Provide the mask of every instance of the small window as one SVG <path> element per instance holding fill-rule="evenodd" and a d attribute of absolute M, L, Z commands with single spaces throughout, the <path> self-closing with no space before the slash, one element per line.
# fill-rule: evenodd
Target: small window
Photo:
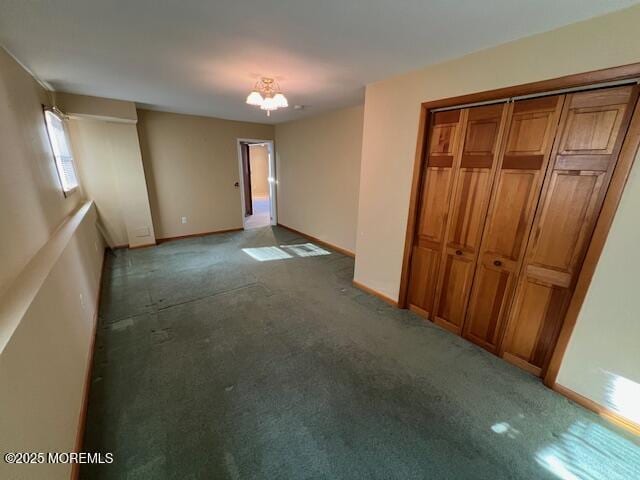
<path fill-rule="evenodd" d="M 78 187 L 78 183 L 73 162 L 73 158 L 65 130 L 62 116 L 54 110 L 45 109 L 45 119 L 49 137 L 55 160 L 56 167 L 64 193 L 70 193 Z"/>

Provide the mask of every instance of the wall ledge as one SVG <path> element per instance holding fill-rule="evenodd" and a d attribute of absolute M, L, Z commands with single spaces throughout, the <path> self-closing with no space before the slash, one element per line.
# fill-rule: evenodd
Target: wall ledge
<path fill-rule="evenodd" d="M 93 201 L 88 201 L 82 205 L 73 213 L 68 216 L 54 232 L 45 245 L 40 248 L 14 280 L 0 296 L 0 354 L 3 352 L 37 294 L 51 271 L 81 223 L 93 206 Z"/>

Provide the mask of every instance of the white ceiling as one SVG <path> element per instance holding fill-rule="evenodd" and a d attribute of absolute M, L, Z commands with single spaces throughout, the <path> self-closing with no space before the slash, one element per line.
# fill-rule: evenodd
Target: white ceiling
<path fill-rule="evenodd" d="M 639 0 L 0 0 L 0 43 L 40 79 L 56 90 L 135 101 L 148 108 L 250 121 L 276 123 L 363 101 L 364 85 L 400 73 L 632 5 Z M 258 76 L 276 76 L 291 103 L 308 106 L 300 112 L 291 108 L 274 113 L 269 120 L 259 109 L 245 105 L 243 101 Z"/>

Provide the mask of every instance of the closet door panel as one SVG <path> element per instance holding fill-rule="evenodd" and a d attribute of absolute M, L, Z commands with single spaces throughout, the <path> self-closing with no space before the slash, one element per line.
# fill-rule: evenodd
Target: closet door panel
<path fill-rule="evenodd" d="M 491 170 L 478 168 L 468 169 L 461 169 L 458 178 L 460 187 L 456 192 L 452 208 L 452 217 L 449 233 L 449 240 L 445 248 L 445 253 L 438 292 L 440 292 L 436 314 L 436 321 L 458 333 L 463 323 L 466 304 L 475 267 L 477 248 L 480 242 L 485 216 L 486 204 L 484 196 L 488 196 L 491 186 Z"/>
<path fill-rule="evenodd" d="M 418 233 L 419 237 L 437 243 L 443 242 L 444 236 L 445 224 L 448 211 L 448 199 L 451 188 L 452 170 L 450 165 L 446 167 L 427 167 L 425 174 L 425 180 L 423 185 L 424 197 L 422 205 Z"/>
<path fill-rule="evenodd" d="M 448 209 L 448 197 L 451 187 L 452 167 L 427 167 L 425 174 L 423 189 L 424 194 L 418 231 L 418 235 L 413 252 L 409 294 L 409 303 L 428 314 L 433 311 L 433 305 L 437 278 L 444 236 L 445 225 Z"/>
<path fill-rule="evenodd" d="M 415 309 L 416 307 L 426 315 L 431 312 L 435 293 L 435 282 L 433 279 L 437 278 L 437 274 L 440 257 L 439 252 L 435 249 L 429 248 L 425 246 L 416 246 L 413 250 L 408 297 L 409 304 Z"/>
<path fill-rule="evenodd" d="M 542 209 L 537 229 L 537 235 L 528 267 L 536 267 L 569 274 L 573 274 L 573 269 L 586 246 L 589 227 L 595 220 L 595 207 L 604 183 L 605 172 L 592 172 L 588 171 L 578 172 L 554 171 L 551 176 L 549 190 Z M 562 235 L 557 234 L 561 231 Z"/>
<path fill-rule="evenodd" d="M 539 192 L 539 173 L 526 170 L 502 170 L 499 174 L 495 197 L 496 209 L 487 226 L 486 240 L 481 258 L 479 271 L 474 286 L 465 327 L 465 337 L 494 352 L 497 348 L 514 290 L 520 262 L 523 256 L 525 243 Z"/>
<path fill-rule="evenodd" d="M 506 104 L 474 107 L 468 111 L 459 167 L 454 183 L 450 217 L 446 230 L 446 240 L 436 292 L 435 322 L 457 333 L 461 331 L 476 264 L 478 251 L 484 227 L 489 199 L 496 168 L 499 144 L 504 126 Z"/>
<path fill-rule="evenodd" d="M 552 327 L 553 323 L 559 320 L 558 313 L 569 300 L 566 290 L 557 288 L 548 283 L 537 281 L 529 276 L 522 284 L 522 298 L 517 307 L 517 316 L 528 319 L 514 331 L 509 340 L 509 350 L 503 354 L 505 359 L 536 375 L 541 375 L 542 369 L 540 365 L 553 347 L 553 339 L 554 333 Z"/>
<path fill-rule="evenodd" d="M 545 359 L 552 351 L 556 330 L 560 328 L 561 314 L 569 301 L 573 266 L 586 249 L 588 239 L 586 227 L 594 223 L 595 205 L 603 184 L 604 172 L 590 172 L 580 175 L 576 175 L 554 171 L 548 193 L 540 214 L 539 233 L 531 257 L 524 270 L 524 283 L 514 310 L 514 318 L 521 319 L 512 337 L 504 357 L 537 375 L 541 373 Z"/>
<path fill-rule="evenodd" d="M 523 249 L 523 245 L 526 238 L 526 227 L 531 210 L 537 198 L 537 183 L 538 171 L 520 170 L 502 170 L 499 175 L 495 197 L 495 209 L 488 223 L 486 240 L 483 251 L 490 252 L 499 260 L 517 260 Z"/>
<path fill-rule="evenodd" d="M 545 183 L 528 246 L 505 339 L 504 357 L 538 375 L 543 372 L 551 355 L 593 232 L 628 122 L 630 105 L 635 103 L 637 95 L 632 87 L 620 87 L 569 95 L 561 123 L 561 135 Z"/>
<path fill-rule="evenodd" d="M 518 273 L 523 260 L 526 246 L 542 184 L 545 169 L 549 160 L 563 102 L 563 95 L 516 102 L 513 106 L 513 112 L 509 118 L 506 142 L 501 156 L 479 254 L 479 266 L 476 273 L 464 325 L 463 336 L 493 352 L 498 351 L 514 292 Z"/>
<path fill-rule="evenodd" d="M 452 219 L 448 239 L 448 245 L 462 248 L 471 251 L 475 246 L 479 245 L 484 225 L 487 197 L 491 187 L 492 176 L 489 168 L 467 168 L 461 167 L 458 177 L 458 186 L 452 207 Z"/>
<path fill-rule="evenodd" d="M 470 306 L 470 311 L 473 310 L 473 322 L 466 326 L 466 336 L 481 339 L 487 339 L 487 344 L 496 345 L 499 332 L 497 322 L 507 305 L 506 301 L 513 288 L 513 275 L 506 269 L 497 267 L 492 264 L 480 263 L 478 267 L 476 279 L 478 283 L 478 288 Z"/>
<path fill-rule="evenodd" d="M 552 185 L 541 215 L 540 233 L 530 261 L 525 267 L 523 285 L 515 307 L 513 317 L 518 323 L 509 342 L 505 357 L 535 374 L 540 375 L 546 358 L 551 354 L 557 332 L 560 328 L 564 310 L 571 297 L 572 270 L 577 260 L 583 256 L 587 246 L 586 229 L 595 222 L 595 203 L 602 188 L 604 174 L 589 175 L 559 175 L 552 180 Z M 565 235 L 557 235 L 560 230 Z"/>
<path fill-rule="evenodd" d="M 428 316 L 433 312 L 434 297 L 444 243 L 446 224 L 448 217 L 454 173 L 454 158 L 458 150 L 461 134 L 462 110 L 435 113 L 432 117 L 427 141 L 428 143 L 421 194 L 420 211 L 412 255 L 408 295 L 408 301 L 410 306 Z"/>
<path fill-rule="evenodd" d="M 438 323 L 443 322 L 445 327 L 448 327 L 455 331 L 461 326 L 464 318 L 464 310 L 466 303 L 466 294 L 470 286 L 474 263 L 473 258 L 466 258 L 447 251 L 444 262 L 441 282 L 442 287 L 438 302 L 436 320 Z"/>

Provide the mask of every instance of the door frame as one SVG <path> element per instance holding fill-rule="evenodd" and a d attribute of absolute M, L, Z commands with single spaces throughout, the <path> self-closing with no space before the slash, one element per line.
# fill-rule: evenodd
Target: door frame
<path fill-rule="evenodd" d="M 240 146 L 242 159 L 240 176 L 241 180 L 240 184 L 242 185 L 242 196 L 244 200 L 243 205 L 243 212 L 244 218 L 253 214 L 252 190 L 251 186 L 251 182 L 245 182 L 246 178 L 251 178 L 250 151 L 250 143 L 241 143 Z M 247 199 L 247 194 L 249 195 L 249 199 Z"/>
<path fill-rule="evenodd" d="M 549 93 L 562 93 L 558 90 L 586 87 L 597 84 L 640 78 L 640 62 L 627 65 L 571 75 L 552 79 L 426 102 L 421 104 L 408 214 L 398 302 L 399 308 L 407 308 L 407 303 L 410 269 L 416 231 L 420 192 L 424 171 L 424 159 L 427 148 L 428 121 L 432 110 L 450 107 L 462 107 L 481 102 L 491 102 L 526 95 Z M 597 265 L 637 153 L 640 147 L 640 100 L 634 107 L 630 124 L 593 233 L 565 318 L 549 364 L 543 378 L 544 383 L 551 388 L 555 387 L 560 366 Z"/>
<path fill-rule="evenodd" d="M 241 208 L 241 216 L 244 228 L 246 218 L 245 214 L 244 183 L 242 149 L 242 144 L 266 144 L 268 151 L 268 172 L 269 192 L 270 214 L 271 220 L 269 225 L 277 225 L 277 176 L 274 144 L 274 140 L 264 139 L 238 138 L 236 139 L 239 175 L 240 202 Z"/>

